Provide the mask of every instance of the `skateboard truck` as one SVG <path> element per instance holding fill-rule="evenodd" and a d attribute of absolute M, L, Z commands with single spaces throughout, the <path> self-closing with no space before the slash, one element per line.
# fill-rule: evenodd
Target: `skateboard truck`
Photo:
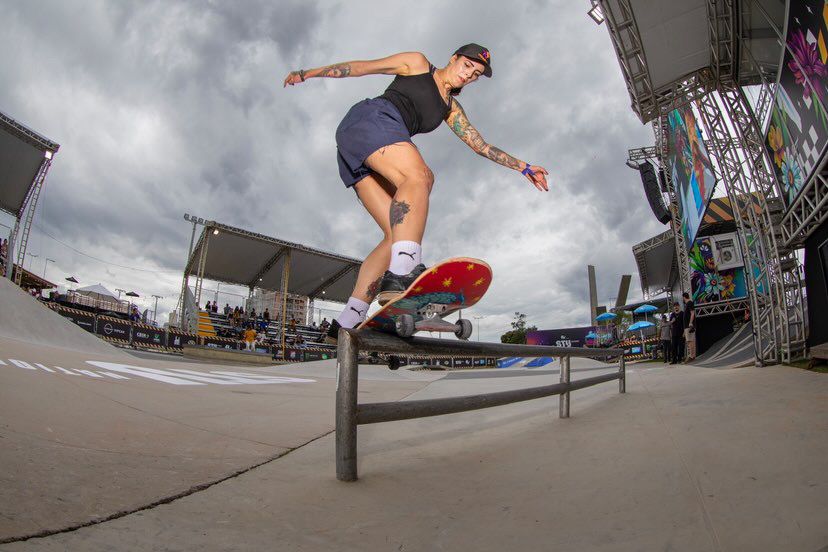
<path fill-rule="evenodd" d="M 445 333 L 451 332 L 460 339 L 467 340 L 472 335 L 473 327 L 469 320 L 461 319 L 454 323 L 446 321 L 442 318 L 454 311 L 446 305 L 435 305 L 431 304 L 418 311 L 418 315 L 423 316 L 422 320 L 416 320 L 412 314 L 404 314 L 397 318 L 395 327 L 397 334 L 401 337 L 410 337 L 420 331 L 427 331 Z"/>

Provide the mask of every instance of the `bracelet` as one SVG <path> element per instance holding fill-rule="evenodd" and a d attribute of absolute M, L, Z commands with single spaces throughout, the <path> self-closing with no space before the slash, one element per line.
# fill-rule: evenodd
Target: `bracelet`
<path fill-rule="evenodd" d="M 531 166 L 527 161 L 526 167 L 521 171 L 523 175 L 532 176 L 534 176 L 534 171 L 532 171 L 530 167 Z"/>
<path fill-rule="evenodd" d="M 304 82 L 305 80 L 305 72 L 303 69 L 299 69 L 299 74 L 301 82 Z"/>

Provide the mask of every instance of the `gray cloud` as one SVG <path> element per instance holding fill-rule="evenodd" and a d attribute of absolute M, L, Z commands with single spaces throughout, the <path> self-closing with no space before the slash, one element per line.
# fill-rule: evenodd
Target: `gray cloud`
<path fill-rule="evenodd" d="M 552 191 L 541 195 L 520 175 L 476 156 L 446 128 L 414 139 L 437 177 L 423 251 L 428 261 L 464 254 L 484 258 L 494 267 L 495 279 L 491 292 L 474 312 L 482 316 L 481 337 L 496 340 L 516 310 L 529 313 L 531 322 L 543 327 L 576 325 L 588 321 L 586 264 L 597 265 L 601 301 L 615 295 L 620 274 L 636 271 L 630 245 L 663 230 L 649 211 L 636 173 L 623 166 L 627 148 L 652 143 L 651 132 L 635 119 L 605 27 L 597 27 L 586 15 L 589 2 L 422 2 L 412 5 L 368 1 L 324 2 L 250 0 L 240 3 L 168 2 L 62 2 L 6 3 L 7 31 L 0 38 L 0 109 L 62 144 L 47 183 L 38 223 L 47 232 L 87 254 L 118 264 L 159 271 L 134 272 L 91 260 L 35 232 L 30 246 L 59 261 L 48 272 L 84 275 L 86 279 L 168 296 L 159 305 L 161 313 L 174 307 L 190 230 L 181 217 L 186 211 L 258 232 L 354 256 L 367 255 L 382 235 L 338 177 L 333 133 L 340 119 L 355 101 L 381 94 L 390 77 L 312 81 L 284 90 L 280 83 L 288 71 L 353 59 L 379 58 L 398 51 L 421 50 L 437 65 L 443 65 L 457 46 L 474 40 L 493 50 L 494 78 L 475 82 L 458 98 L 487 141 L 518 157 L 548 168 Z"/>

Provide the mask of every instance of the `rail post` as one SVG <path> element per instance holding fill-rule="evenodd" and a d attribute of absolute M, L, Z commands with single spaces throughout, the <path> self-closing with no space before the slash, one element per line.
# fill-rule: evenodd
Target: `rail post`
<path fill-rule="evenodd" d="M 341 481 L 357 481 L 357 404 L 358 382 L 358 349 L 355 336 L 347 331 L 340 331 L 338 337 L 336 388 L 336 471 L 337 479 Z"/>
<path fill-rule="evenodd" d="M 623 354 L 621 353 L 619 363 L 619 393 L 624 394 L 625 392 L 625 380 L 626 376 L 625 363 L 625 359 Z"/>
<path fill-rule="evenodd" d="M 570 418 L 570 391 L 565 391 L 559 395 L 559 418 Z M 570 384 L 570 355 L 560 357 L 560 383 L 568 385 Z"/>

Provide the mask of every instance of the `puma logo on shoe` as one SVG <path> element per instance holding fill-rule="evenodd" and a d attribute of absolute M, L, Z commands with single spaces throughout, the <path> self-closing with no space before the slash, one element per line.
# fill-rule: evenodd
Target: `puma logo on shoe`
<path fill-rule="evenodd" d="M 410 253 L 402 251 L 399 251 L 398 253 L 398 257 L 400 255 L 405 255 L 410 257 L 412 261 L 416 260 L 414 258 L 415 253 Z"/>

